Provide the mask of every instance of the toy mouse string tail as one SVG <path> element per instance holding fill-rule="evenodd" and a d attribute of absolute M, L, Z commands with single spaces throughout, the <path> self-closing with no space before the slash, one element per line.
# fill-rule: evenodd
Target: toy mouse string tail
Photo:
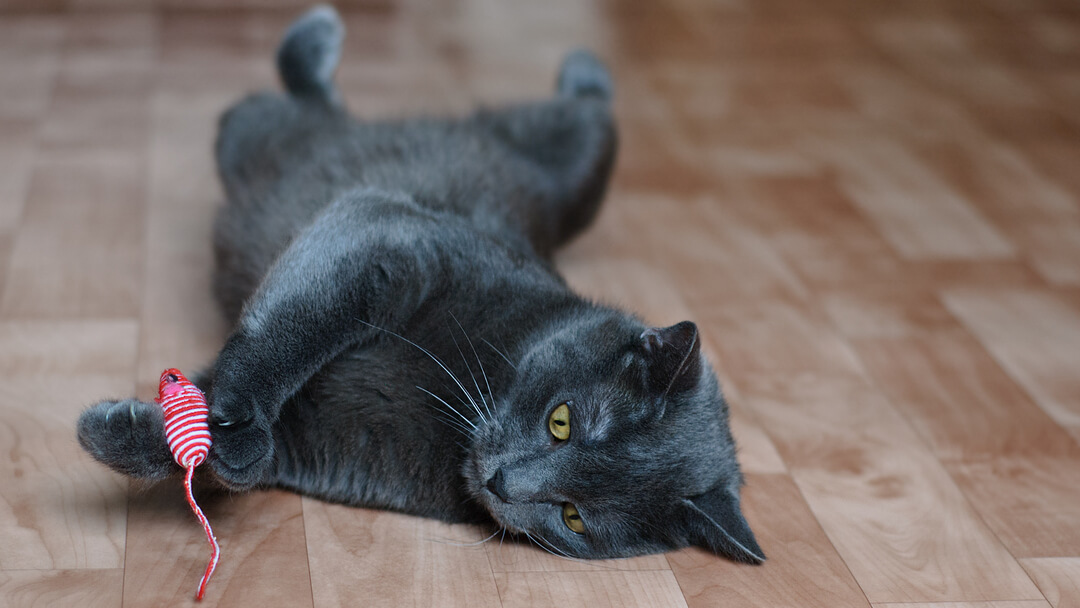
<path fill-rule="evenodd" d="M 199 601 L 203 598 L 206 586 L 218 563 L 220 552 L 220 548 L 211 528 L 208 520 L 193 498 L 192 482 L 195 469 L 195 465 L 191 465 L 186 468 L 186 473 L 184 483 L 187 501 L 204 529 L 211 547 L 211 557 L 200 583 L 196 597 Z"/>

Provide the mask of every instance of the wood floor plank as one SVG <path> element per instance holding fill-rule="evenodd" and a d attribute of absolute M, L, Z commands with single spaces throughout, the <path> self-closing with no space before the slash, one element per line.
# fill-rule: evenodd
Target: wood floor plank
<path fill-rule="evenodd" d="M 838 145 L 835 141 L 817 141 L 816 145 L 824 161 L 831 163 L 840 173 L 840 183 L 855 204 L 872 219 L 875 225 L 903 257 L 910 259 L 981 259 L 1008 258 L 1015 255 L 1015 247 L 965 199 L 936 175 L 907 149 L 894 142 L 870 142 L 859 140 Z"/>
<path fill-rule="evenodd" d="M 956 330 L 905 338 L 855 340 L 855 346 L 875 381 L 894 406 L 903 412 L 931 447 L 990 528 L 1014 556 L 1073 555 L 1080 551 L 1080 446 L 1027 396 L 968 333 Z"/>
<path fill-rule="evenodd" d="M 1037 166 L 1013 147 L 994 140 L 970 137 L 961 141 L 939 142 L 919 147 L 918 152 L 942 177 L 989 217 L 1003 230 L 1008 231 L 1011 222 L 1037 220 L 1043 221 L 1077 217 L 1080 213 L 1073 194 L 1053 178 L 1042 173 Z"/>
<path fill-rule="evenodd" d="M 946 292 L 944 299 L 950 311 L 962 320 L 1002 365 L 1052 418 L 1080 441 L 1080 378 L 1077 353 L 1080 342 L 1080 311 L 1050 292 L 1027 290 L 1001 291 L 963 291 Z"/>
<path fill-rule="evenodd" d="M 1059 218 L 1052 220 L 1024 220 L 1013 223 L 1009 233 L 1016 242 L 1023 244 L 1026 257 L 1030 259 L 1030 263 L 1051 285 L 1070 286 L 1080 286 L 1080 266 L 1077 262 L 1080 258 L 1080 218 Z"/>
<path fill-rule="evenodd" d="M 779 381 L 800 376 L 857 379 L 863 378 L 861 364 L 850 346 L 828 328 L 828 316 L 812 307 L 800 303 L 775 299 L 756 303 L 727 303 L 721 306 L 694 309 L 705 339 L 715 346 L 719 359 L 717 365 L 736 383 L 736 389 L 746 397 L 744 379 L 775 378 Z"/>
<path fill-rule="evenodd" d="M 879 603 L 873 604 L 873 608 L 1046 608 L 1050 605 L 1045 601 L 1034 600 L 1032 601 L 1000 601 L 978 602 L 957 602 L 935 603 Z"/>
<path fill-rule="evenodd" d="M 320 607 L 361 605 L 374 598 L 388 606 L 417 605 L 496 607 L 500 605 L 498 589 L 483 545 L 471 544 L 484 539 L 489 534 L 471 526 L 450 526 L 436 521 L 393 513 L 332 505 L 304 498 L 304 519 L 315 604 Z"/>
<path fill-rule="evenodd" d="M 870 283 L 883 283 L 903 270 L 903 264 L 890 245 L 858 209 L 833 176 L 826 177 L 814 176 L 781 176 L 737 180 L 731 187 L 734 193 L 731 198 L 739 216 L 759 230 L 803 281 L 814 287 L 833 287 L 853 282 L 864 287 Z"/>
<path fill-rule="evenodd" d="M 1018 565 L 972 508 L 939 462 L 928 453 L 903 419 L 870 387 L 812 378 L 777 382 L 744 393 L 778 446 L 804 496 L 871 602 L 984 599 L 1034 599 L 1040 596 Z"/>
<path fill-rule="evenodd" d="M 766 238 L 771 246 L 808 286 L 819 291 L 842 291 L 893 293 L 934 291 L 941 285 L 1043 285 L 1038 275 L 1020 261 L 990 258 L 964 259 L 904 259 L 851 199 L 835 174 L 823 176 L 778 176 L 727 180 L 732 194 L 725 197 L 724 204 Z M 901 276 L 905 277 L 902 284 L 896 280 Z"/>
<path fill-rule="evenodd" d="M 509 573 L 499 573 L 495 575 L 503 607 L 540 607 L 551 608 L 574 607 L 588 608 L 599 607 L 687 607 L 678 583 L 669 570 L 640 572 L 566 572 L 544 573 L 539 572 Z"/>
<path fill-rule="evenodd" d="M 16 229 L 21 219 L 33 166 L 34 152 L 36 148 L 37 122 L 29 120 L 8 120 L 0 119 L 0 234 L 9 239 Z M 0 286 L 4 277 L 0 276 Z"/>
<path fill-rule="evenodd" d="M 1067 189 L 1073 197 L 1080 196 L 1080 177 L 1073 169 L 1080 158 L 1080 142 L 1067 138 L 1056 137 L 1043 139 L 1028 139 L 1010 142 L 1039 173 L 1046 176 L 1057 184 Z"/>
<path fill-rule="evenodd" d="M 1032 577 L 1053 608 L 1075 608 L 1080 607 L 1080 557 L 1069 557 L 1067 558 L 1029 558 L 1020 560 L 1022 565 Z"/>
<path fill-rule="evenodd" d="M 740 309 L 703 315 L 714 334 L 722 365 L 729 370 L 744 400 L 769 433 L 808 504 L 871 602 L 985 599 L 1036 599 L 1040 596 L 1026 575 L 966 501 L 959 489 L 909 425 L 865 379 L 852 351 L 820 320 L 792 307 L 758 307 L 756 314 Z M 753 361 L 746 353 L 757 353 Z"/>
<path fill-rule="evenodd" d="M 753 300 L 775 297 L 797 300 L 806 296 L 806 287 L 779 256 L 753 228 L 729 212 L 714 199 L 706 196 L 686 198 L 639 193 L 628 193 L 619 197 L 598 223 L 594 239 L 571 252 L 591 256 L 598 250 L 607 256 L 618 255 L 648 260 L 679 290 L 684 301 L 692 308 L 734 299 Z M 647 229 L 654 221 L 652 215 L 662 210 L 665 217 L 665 228 L 659 231 Z M 702 273 L 709 277 L 708 281 L 696 280 Z M 638 235 L 633 239 L 626 239 L 627 234 Z"/>
<path fill-rule="evenodd" d="M 1036 270 L 1050 283 L 1061 285 L 1080 285 L 1080 270 L 1076 261 L 1080 256 L 1080 208 L 1073 193 L 1039 170 L 1037 166 L 1015 150 L 998 142 L 969 138 L 961 142 L 937 143 L 921 150 L 921 155 L 934 165 L 940 174 L 972 201 L 1015 243 L 1021 247 L 1025 256 Z"/>
<path fill-rule="evenodd" d="M 193 371 L 209 364 L 224 340 L 227 329 L 213 296 L 211 271 L 213 267 L 212 224 L 223 195 L 217 182 L 213 160 L 207 151 L 212 148 L 217 115 L 230 100 L 228 96 L 191 86 L 184 80 L 162 88 L 155 97 L 153 105 L 153 123 L 150 147 L 146 240 L 154 245 L 147 250 L 143 270 L 139 369 L 140 393 L 148 398 L 156 393 L 158 375 L 163 368 L 171 366 Z"/>
<path fill-rule="evenodd" d="M 698 549 L 689 549 L 670 554 L 668 560 L 690 607 L 722 606 L 734 608 L 764 607 L 821 608 L 864 607 L 869 605 L 862 591 L 811 512 L 793 481 L 785 474 L 749 474 L 742 495 L 743 509 L 768 559 L 761 567 L 737 564 Z"/>
<path fill-rule="evenodd" d="M 120 608 L 122 601 L 123 568 L 110 569 L 78 570 L 0 570 L 0 605 L 22 608 Z"/>
<path fill-rule="evenodd" d="M 821 294 L 822 304 L 835 326 L 848 338 L 897 338 L 955 330 L 959 325 L 934 292 L 920 289 L 914 289 L 905 282 L 864 287 L 828 290 Z"/>
<path fill-rule="evenodd" d="M 131 318 L 138 314 L 142 250 L 143 184 L 142 167 L 125 159 L 106 156 L 102 158 L 70 160 L 39 160 L 33 174 L 21 226 L 13 244 L 8 272 L 0 305 L 0 318 Z"/>
<path fill-rule="evenodd" d="M 6 15 L 0 25 L 0 120 L 12 119 L 37 121 L 46 113 L 57 73 L 61 63 L 61 53 L 67 22 L 66 18 L 56 15 L 27 14 L 23 15 Z"/>
<path fill-rule="evenodd" d="M 555 572 L 613 572 L 630 571 L 635 572 L 669 570 L 670 566 L 664 555 L 649 555 L 623 559 L 605 560 L 579 560 L 553 554 L 526 539 L 502 539 L 497 535 L 493 540 L 485 544 L 487 554 L 491 569 L 496 573 Z"/>
<path fill-rule="evenodd" d="M 119 14 L 99 14 L 85 12 L 69 16 L 63 56 L 50 106 L 41 129 L 41 147 L 46 152 L 96 155 L 105 152 L 125 155 L 136 160 L 145 152 L 153 61 L 156 54 L 157 27 L 154 14 L 142 12 L 127 12 Z"/>
<path fill-rule="evenodd" d="M 277 491 L 263 491 L 240 495 L 197 493 L 197 499 L 212 526 L 221 548 L 220 562 L 207 587 L 204 602 L 226 606 L 264 607 L 269 606 L 312 606 L 312 589 L 300 496 Z M 194 597 L 210 555 L 206 535 L 189 508 L 179 479 L 172 479 L 131 497 L 128 508 L 126 576 L 123 581 L 124 606 L 199 606 Z"/>
<path fill-rule="evenodd" d="M 972 336 L 961 328 L 905 337 L 857 339 L 853 341 L 854 347 L 878 386 L 896 407 L 902 411 L 934 448 L 939 457 L 948 462 L 971 462 L 1015 455 L 1051 455 L 1069 458 L 1080 455 L 1080 448 L 1005 372 Z"/>
<path fill-rule="evenodd" d="M 82 408 L 103 396 L 130 392 L 137 326 L 131 322 L 0 323 L 0 454 L 4 455 L 0 462 L 0 570 L 17 569 L 62 570 L 80 568 L 122 568 L 125 561 L 126 480 L 95 463 L 75 442 L 73 424 Z"/>

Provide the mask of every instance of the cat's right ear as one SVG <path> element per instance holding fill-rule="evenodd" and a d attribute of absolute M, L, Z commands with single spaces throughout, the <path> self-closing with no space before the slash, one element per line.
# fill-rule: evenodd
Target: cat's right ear
<path fill-rule="evenodd" d="M 696 325 L 688 320 L 672 326 L 661 328 L 649 328 L 640 335 L 640 342 L 646 364 L 645 378 L 647 389 L 657 397 L 664 397 L 684 391 L 696 386 L 701 375 L 700 336 Z"/>

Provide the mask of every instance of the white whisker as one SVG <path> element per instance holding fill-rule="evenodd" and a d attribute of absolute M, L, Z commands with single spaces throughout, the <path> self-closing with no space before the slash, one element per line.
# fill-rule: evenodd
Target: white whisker
<path fill-rule="evenodd" d="M 587 560 L 571 556 L 556 546 L 538 533 L 535 539 L 527 532 L 523 531 L 533 542 L 549 553 L 566 560 L 587 564 L 592 567 L 611 570 L 618 570 L 618 568 L 598 562 L 594 560 Z M 537 537 L 543 543 L 538 542 Z"/>
<path fill-rule="evenodd" d="M 491 387 L 482 362 L 474 345 L 460 322 L 451 311 L 450 315 L 457 324 L 466 338 L 477 362 L 486 384 L 491 402 L 491 407 L 494 408 L 495 401 Z M 494 419 L 494 413 L 489 408 L 488 412 L 490 417 Z M 478 386 L 477 389 L 483 399 L 483 393 Z M 486 401 L 484 406 L 487 407 Z"/>
<path fill-rule="evenodd" d="M 447 416 L 434 406 L 430 407 L 435 411 L 430 415 L 436 420 L 444 423 L 456 430 L 467 435 L 472 435 L 473 431 L 463 425 L 459 422 Z"/>
<path fill-rule="evenodd" d="M 488 346 L 505 361 L 516 371 L 517 369 L 516 365 L 510 361 L 511 360 L 490 342 L 488 340 L 481 338 L 482 343 L 483 342 Z"/>
<path fill-rule="evenodd" d="M 464 362 L 476 389 L 484 404 L 484 408 L 490 413 L 490 410 L 488 410 L 486 401 L 480 388 L 477 382 L 474 374 L 458 342 L 449 327 L 447 327 L 452 339 Z M 484 421 L 486 423 L 490 421 L 484 415 L 477 406 L 477 412 Z M 476 405 L 474 400 L 470 396 L 470 400 Z"/>
<path fill-rule="evenodd" d="M 501 532 L 497 529 L 490 536 L 479 541 L 468 543 L 461 543 L 444 539 L 437 539 L 433 538 L 427 539 L 431 542 L 456 546 L 461 547 L 472 547 L 481 545 L 489 541 Z M 505 532 L 505 528 L 502 528 L 503 532 Z"/>
<path fill-rule="evenodd" d="M 430 391 L 419 386 L 415 387 L 436 399 L 450 410 L 456 414 L 475 431 L 478 427 L 469 419 L 447 403 L 447 402 Z"/>
<path fill-rule="evenodd" d="M 386 329 L 382 328 L 355 317 L 355 320 L 376 330 L 382 331 L 399 339 L 413 346 L 418 349 L 434 361 L 444 372 L 448 374 L 458 387 L 469 399 L 474 409 L 479 413 L 479 409 L 472 397 L 458 379 L 439 358 L 426 349 L 412 341 L 398 334 Z"/>

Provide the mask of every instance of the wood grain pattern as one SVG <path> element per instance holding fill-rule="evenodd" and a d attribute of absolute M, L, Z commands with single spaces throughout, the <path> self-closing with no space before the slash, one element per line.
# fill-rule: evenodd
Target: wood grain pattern
<path fill-rule="evenodd" d="M 1047 608 L 1047 602 L 1035 600 L 1036 601 L 1005 601 L 971 602 L 927 603 L 881 603 L 873 604 L 873 608 Z"/>
<path fill-rule="evenodd" d="M 7 240 L 17 227 L 22 214 L 36 145 L 36 122 L 29 120 L 0 119 L 0 232 Z M 7 92 L 0 83 L 0 93 Z"/>
<path fill-rule="evenodd" d="M 0 120 L 18 119 L 35 121 L 46 115 L 55 79 L 61 65 L 61 51 L 68 19 L 55 15 L 6 15 L 0 23 L 0 90 L 3 94 L 0 98 Z"/>
<path fill-rule="evenodd" d="M 0 571 L 12 569 L 62 570 L 84 568 L 123 568 L 124 562 L 127 481 L 95 464 L 74 442 L 72 424 L 82 407 L 105 395 L 130 392 L 137 326 L 132 322 L 107 321 L 103 322 L 0 322 L 0 435 L 0 451 L 6 456 L 0 463 Z"/>
<path fill-rule="evenodd" d="M 859 586 L 814 517 L 795 483 L 786 475 L 749 474 L 742 495 L 743 508 L 768 559 L 765 565 L 757 567 L 722 561 L 699 549 L 689 549 L 670 554 L 668 559 L 690 607 L 722 606 L 735 608 L 750 607 L 788 607 L 813 608 L 867 607 L 868 603 Z"/>
<path fill-rule="evenodd" d="M 637 311 L 651 325 L 694 320 L 724 387 L 747 484 L 743 492 L 745 511 L 770 559 L 760 567 L 739 566 L 695 549 L 629 560 L 584 563 L 559 559 L 525 542 L 493 537 L 479 529 L 327 504 L 279 492 L 203 497 L 223 547 L 222 563 L 208 590 L 208 604 L 245 606 L 468 605 L 874 606 L 896 608 L 1072 608 L 1080 599 L 1080 12 L 1072 0 L 747 1 L 473 0 L 425 5 L 394 0 L 342 0 L 348 35 L 337 80 L 350 108 L 364 118 L 454 111 L 548 95 L 559 59 L 571 47 L 597 50 L 615 75 L 621 154 L 597 225 L 555 259 L 575 290 Z M 0 606 L 189 606 L 208 551 L 175 483 L 134 488 L 81 453 L 71 428 L 81 408 L 103 397 L 152 396 L 163 366 L 197 369 L 211 360 L 227 331 L 209 292 L 212 215 L 222 199 L 211 156 L 217 116 L 244 93 L 279 87 L 272 59 L 281 31 L 310 0 L 0 0 Z"/>
<path fill-rule="evenodd" d="M 969 498 L 972 505 L 1014 556 L 1047 555 L 1069 555 L 1080 540 L 1080 506 L 1075 499 L 1075 488 L 1080 487 L 1080 447 L 1016 385 L 969 334 L 955 331 L 921 335 L 910 339 L 858 340 L 855 346 L 879 386 L 895 406 L 907 416 Z"/>
<path fill-rule="evenodd" d="M 1036 291 L 1008 291 L 994 293 L 952 292 L 945 295 L 945 303 L 973 332 L 985 346 L 1050 416 L 1080 440 L 1080 376 L 1077 372 L 1077 355 L 1080 342 L 1080 311 L 1048 292 Z"/>
<path fill-rule="evenodd" d="M 1021 563 L 1039 587 L 1053 608 L 1077 608 L 1080 604 L 1080 558 L 1071 557 L 1069 558 L 1034 558 L 1022 559 Z"/>
<path fill-rule="evenodd" d="M 871 602 L 918 601 L 929 599 L 1034 599 L 1040 595 L 1015 561 L 980 519 L 938 461 L 925 451 L 909 425 L 870 387 L 857 383 L 805 379 L 764 383 L 743 393 L 770 433 L 808 504 Z"/>
<path fill-rule="evenodd" d="M 205 493 L 195 496 L 210 522 L 221 547 L 221 560 L 207 587 L 205 600 L 225 606 L 262 607 L 276 605 L 304 607 L 312 605 L 312 588 L 306 555 L 305 530 L 300 496 L 269 491 L 238 496 Z M 129 502 L 127 556 L 124 581 L 124 604 L 130 606 L 199 606 L 195 594 L 210 553 L 204 532 L 185 501 L 180 480 L 174 479 L 132 496 Z"/>
<path fill-rule="evenodd" d="M 468 526 L 453 526 L 392 513 L 351 508 L 304 499 L 304 522 L 315 603 L 320 606 L 358 606 L 374 596 L 387 605 L 499 606 L 499 597 L 496 582 L 483 545 L 474 545 L 490 534 Z"/>
<path fill-rule="evenodd" d="M 199 369 L 209 364 L 227 333 L 225 323 L 214 302 L 211 287 L 212 249 L 212 225 L 215 209 L 223 197 L 216 179 L 213 160 L 207 151 L 212 149 L 216 117 L 228 103 L 229 99 L 184 72 L 191 69 L 178 60 L 165 68 L 169 78 L 154 97 L 152 112 L 155 127 L 149 149 L 145 239 L 155 245 L 148 250 L 143 269 L 140 318 L 141 326 L 138 376 L 141 380 L 140 394 L 148 398 L 157 394 L 156 377 L 164 367 L 174 366 L 184 370 Z M 166 52 L 173 47 L 171 36 L 163 42 Z M 177 284 L 186 285 L 187 289 L 175 290 Z"/>
<path fill-rule="evenodd" d="M 124 569 L 95 569 L 91 570 L 0 570 L 0 605 L 24 608 L 109 608 L 121 605 Z"/>
<path fill-rule="evenodd" d="M 96 158 L 39 161 L 33 173 L 21 224 L 13 244 L 7 277 L 0 303 L 0 318 L 40 318 L 135 317 L 138 312 L 139 277 L 142 266 L 140 258 L 143 247 L 140 218 L 142 214 L 142 169 L 125 159 L 107 156 Z"/>
<path fill-rule="evenodd" d="M 861 367 L 850 347 L 818 320 L 789 305 L 740 309 L 734 314 L 702 314 L 715 334 L 722 367 L 730 371 L 744 399 L 770 434 L 805 498 L 871 602 L 916 601 L 944 598 L 1031 599 L 1039 594 L 1010 555 L 977 517 L 939 462 L 927 453 L 915 432 L 862 376 Z M 770 343 L 769 353 L 785 352 L 785 356 L 752 360 L 745 354 Z M 861 541 L 867 536 L 877 539 L 873 544 Z"/>
<path fill-rule="evenodd" d="M 538 607 L 551 608 L 574 607 L 670 607 L 675 608 L 688 606 L 678 585 L 670 570 L 639 572 L 632 575 L 621 572 L 553 572 L 497 573 L 496 578 L 502 605 L 508 607 Z"/>
<path fill-rule="evenodd" d="M 1014 247 L 958 193 L 937 177 L 922 163 L 905 149 L 893 144 L 852 141 L 839 145 L 834 141 L 815 143 L 826 161 L 840 170 L 844 176 L 841 183 L 853 202 L 874 221 L 877 229 L 883 234 L 902 256 L 911 259 L 999 258 L 1013 256 Z"/>
<path fill-rule="evenodd" d="M 62 62 L 51 95 L 51 102 L 40 132 L 41 146 L 51 153 L 96 155 L 107 152 L 123 155 L 130 161 L 137 160 L 144 152 L 148 133 L 149 99 L 156 32 L 155 17 L 147 13 L 133 12 L 119 15 L 78 13 L 71 16 L 64 43 Z"/>

